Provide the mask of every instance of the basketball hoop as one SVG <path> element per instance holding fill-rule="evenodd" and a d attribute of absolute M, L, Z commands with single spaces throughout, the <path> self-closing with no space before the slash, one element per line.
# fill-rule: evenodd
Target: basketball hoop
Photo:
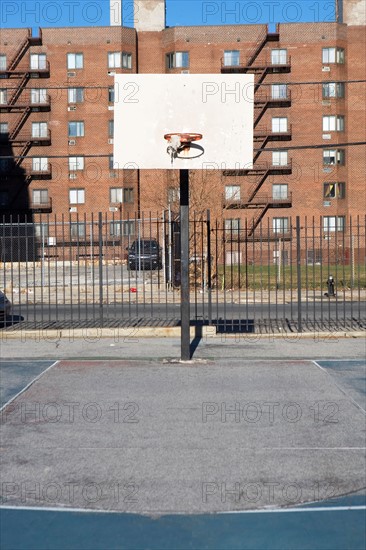
<path fill-rule="evenodd" d="M 169 133 L 164 135 L 164 139 L 168 141 L 169 145 L 167 151 L 171 158 L 171 162 L 173 165 L 174 158 L 183 158 L 190 159 L 188 158 L 194 158 L 203 154 L 203 149 L 198 146 L 192 146 L 192 142 L 194 142 L 202 139 L 202 134 L 196 133 L 190 133 L 185 132 L 183 133 Z M 199 149 L 200 153 L 192 157 L 188 156 L 191 148 Z"/>

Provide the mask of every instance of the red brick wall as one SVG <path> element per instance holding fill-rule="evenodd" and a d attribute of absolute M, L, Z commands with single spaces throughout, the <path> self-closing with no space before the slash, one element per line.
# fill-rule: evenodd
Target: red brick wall
<path fill-rule="evenodd" d="M 28 190 L 47 188 L 53 201 L 53 210 L 56 214 L 69 212 L 69 188 L 86 188 L 86 204 L 77 206 L 79 215 L 98 210 L 109 211 L 109 187 L 134 187 L 136 203 L 122 207 L 125 215 L 137 212 L 137 176 L 128 179 L 122 172 L 117 172 L 117 178 L 111 178 L 107 156 L 113 153 L 113 145 L 108 144 L 108 121 L 113 118 L 113 110 L 108 109 L 108 86 L 113 85 L 113 78 L 108 75 L 107 56 L 108 51 L 124 51 L 133 53 L 133 69 L 128 72 L 155 73 L 167 72 L 164 55 L 172 51 L 190 51 L 190 73 L 220 73 L 223 53 L 226 49 L 240 49 L 242 63 L 247 60 L 267 30 L 265 25 L 226 25 L 218 27 L 186 27 L 168 28 L 161 32 L 145 32 L 138 35 L 136 52 L 136 32 L 132 29 L 115 27 L 43 29 L 43 46 L 32 46 L 31 52 L 45 52 L 51 66 L 50 79 L 30 80 L 27 87 L 45 87 L 49 89 L 53 108 L 48 112 L 31 114 L 24 127 L 28 132 L 32 121 L 47 121 L 52 134 L 52 145 L 48 147 L 33 147 L 28 155 L 61 157 L 49 160 L 53 165 L 53 180 L 33 181 Z M 363 80 L 365 75 L 365 28 L 332 23 L 295 24 L 279 25 L 280 40 L 266 45 L 256 62 L 268 60 L 271 48 L 286 48 L 291 58 L 291 74 L 267 75 L 260 90 L 265 91 L 272 82 L 289 83 L 292 99 L 291 108 L 268 109 L 259 125 L 270 129 L 272 116 L 287 116 L 292 129 L 292 140 L 288 142 L 269 142 L 267 147 L 303 146 L 365 141 L 365 83 L 355 82 L 346 85 L 346 98 L 323 103 L 321 85 L 316 82 L 346 80 Z M 322 149 L 304 149 L 289 151 L 293 166 L 293 174 L 268 177 L 260 192 L 271 195 L 273 183 L 287 183 L 293 198 L 293 208 L 270 210 L 266 217 L 308 216 L 361 215 L 365 209 L 365 147 L 346 147 L 346 166 L 333 168 L 331 172 L 324 172 Z M 141 211 L 161 211 L 166 205 L 168 187 L 173 185 L 170 175 L 163 171 L 140 172 Z M 209 176 L 212 193 L 202 193 L 201 203 L 197 198 L 195 205 L 199 208 L 211 207 L 218 213 L 221 208 L 224 184 L 240 183 L 243 196 L 253 183 L 253 177 L 222 177 L 222 173 Z M 24 29 L 4 29 L 1 34 L 1 51 L 11 57 L 26 34 Z M 324 73 L 321 56 L 323 47 L 342 46 L 346 52 L 346 65 L 330 65 L 330 71 Z M 323 140 L 322 116 L 328 114 L 346 115 L 346 131 L 332 133 L 330 140 Z M 324 206 L 323 185 L 325 181 L 341 181 L 346 183 L 346 199 L 332 199 L 330 206 Z M 75 111 L 68 111 L 67 87 L 92 86 L 95 90 L 85 90 L 87 97 L 83 104 L 78 104 Z M 96 155 L 86 160 L 86 170 L 73 180 L 69 179 L 67 155 Z M 85 120 L 85 137 L 76 139 L 76 146 L 68 146 L 67 124 L 73 120 Z M 77 76 L 67 76 L 66 57 L 67 52 L 84 52 L 84 70 L 75 70 Z M 245 210 L 225 211 L 225 217 L 239 217 L 251 219 L 252 211 Z M 195 197 L 200 197 L 199 188 L 205 185 L 199 174 L 191 176 Z M 12 126 L 19 114 L 6 113 L 0 116 Z M 29 67 L 29 49 L 18 67 Z M 271 160 L 271 153 L 262 152 L 259 158 L 259 162 Z M 14 86 L 17 80 L 3 80 L 4 86 Z"/>

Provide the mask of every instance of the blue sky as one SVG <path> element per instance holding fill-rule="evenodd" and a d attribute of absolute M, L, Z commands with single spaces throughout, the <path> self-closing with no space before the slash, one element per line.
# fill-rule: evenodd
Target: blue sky
<path fill-rule="evenodd" d="M 193 25 L 246 24 L 284 22 L 288 23 L 301 21 L 312 22 L 318 22 L 322 21 L 331 22 L 335 20 L 335 0 L 256 0 L 235 0 L 231 1 L 211 0 L 167 0 L 167 18 L 166 22 L 168 26 Z M 109 26 L 109 0 L 2 0 L 0 6 L 2 27 L 40 27 L 87 26 Z M 133 0 L 124 0 L 124 11 L 123 18 L 125 26 L 133 26 Z"/>

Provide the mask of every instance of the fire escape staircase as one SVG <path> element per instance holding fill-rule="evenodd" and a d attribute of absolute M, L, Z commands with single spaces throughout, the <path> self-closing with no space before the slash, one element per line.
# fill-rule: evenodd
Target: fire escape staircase
<path fill-rule="evenodd" d="M 18 68 L 19 64 L 31 46 L 35 46 L 42 45 L 42 31 L 40 28 L 37 36 L 32 36 L 32 31 L 28 28 L 28 34 L 21 44 L 5 70 L 1 71 L 1 78 L 19 79 L 19 81 L 16 87 L 12 87 L 14 90 L 7 103 L 0 106 L 1 112 L 18 112 L 20 114 L 8 136 L 9 142 L 13 142 L 22 147 L 20 151 L 16 156 L 14 160 L 14 167 L 11 174 L 16 175 L 28 153 L 35 141 L 28 136 L 24 137 L 19 136 L 20 132 L 32 111 L 49 110 L 50 107 L 49 102 L 38 105 L 31 105 L 28 97 L 24 102 L 20 103 L 20 98 L 28 83 L 32 75 L 44 77 L 49 77 L 49 67 L 48 62 L 45 69 L 40 69 Z M 28 186 L 34 178 L 43 179 L 51 177 L 51 170 L 44 173 L 35 174 L 31 171 L 26 173 L 22 178 L 22 186 Z M 15 202 L 17 195 L 21 190 L 20 189 L 14 193 L 12 202 L 10 206 Z M 47 138 L 39 142 L 42 143 L 47 143 Z"/>
<path fill-rule="evenodd" d="M 15 167 L 18 168 L 20 167 L 25 157 L 29 151 L 32 145 L 32 143 L 30 140 L 26 142 L 22 150 L 15 160 Z"/>
<path fill-rule="evenodd" d="M 21 114 L 16 123 L 13 129 L 9 134 L 9 141 L 12 142 L 17 141 L 17 137 L 20 131 L 30 114 L 32 110 L 30 106 L 27 106 Z"/>
<path fill-rule="evenodd" d="M 269 208 L 288 208 L 292 206 L 292 198 L 277 200 L 265 195 L 259 195 L 259 191 L 270 174 L 288 174 L 292 173 L 291 164 L 284 166 L 273 166 L 266 164 L 255 164 L 266 145 L 271 141 L 282 141 L 291 139 L 291 130 L 281 133 L 259 128 L 258 125 L 269 107 L 287 107 L 291 105 L 291 97 L 288 92 L 285 97 L 272 98 L 266 93 L 261 93 L 260 87 L 268 74 L 291 72 L 290 60 L 283 64 L 273 65 L 269 62 L 256 62 L 262 51 L 269 42 L 279 42 L 280 37 L 277 28 L 275 33 L 266 32 L 249 57 L 245 65 L 228 67 L 222 66 L 222 72 L 247 73 L 254 74 L 255 80 L 254 88 L 256 95 L 254 105 L 255 109 L 254 130 L 254 138 L 258 145 L 254 158 L 254 166 L 252 170 L 224 171 L 223 176 L 246 176 L 250 175 L 257 176 L 257 180 L 250 188 L 245 200 L 233 201 L 225 204 L 228 209 L 254 209 L 258 211 L 251 220 L 247 237 L 251 237 L 262 220 Z"/>
<path fill-rule="evenodd" d="M 37 37 L 32 36 L 32 32 L 31 29 L 28 29 L 28 35 L 21 44 L 10 63 L 6 71 L 6 72 L 11 74 L 15 72 L 16 68 L 30 46 L 42 45 L 42 31 L 43 30 L 39 29 L 39 33 Z"/>
<path fill-rule="evenodd" d="M 29 72 L 25 72 L 23 76 L 17 87 L 12 95 L 9 99 L 8 104 L 9 109 L 14 110 L 12 109 L 16 109 L 16 104 L 21 94 L 25 88 L 28 82 L 30 77 Z"/>

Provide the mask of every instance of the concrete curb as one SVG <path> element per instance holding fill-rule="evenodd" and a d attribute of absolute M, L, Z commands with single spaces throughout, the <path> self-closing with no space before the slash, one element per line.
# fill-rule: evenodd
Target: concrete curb
<path fill-rule="evenodd" d="M 61 339 L 83 339 L 91 341 L 110 338 L 115 339 L 122 339 L 133 342 L 140 338 L 180 338 L 181 332 L 180 327 L 140 327 L 120 328 L 95 328 L 51 330 L 29 330 L 9 332 L 0 332 L 0 341 L 14 340 L 57 341 Z M 262 339 L 287 339 L 291 340 L 310 339 L 318 340 L 320 336 L 322 339 L 357 338 L 365 338 L 366 331 L 320 331 L 314 332 L 292 333 L 284 332 L 263 334 L 259 333 L 216 333 L 216 327 L 208 326 L 202 327 L 191 327 L 190 332 L 191 338 L 200 337 L 207 339 L 251 339 L 255 340 Z"/>

